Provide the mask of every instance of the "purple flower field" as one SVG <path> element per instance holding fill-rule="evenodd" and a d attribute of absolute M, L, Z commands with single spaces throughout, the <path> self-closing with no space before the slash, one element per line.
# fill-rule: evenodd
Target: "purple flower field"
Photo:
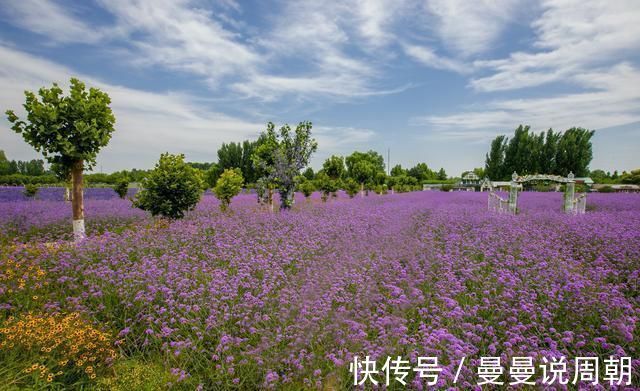
<path fill-rule="evenodd" d="M 353 376 L 348 367 L 354 356 L 372 356 L 381 368 L 386 356 L 402 356 L 414 363 L 418 356 L 436 356 L 442 369 L 436 387 L 473 388 L 478 382 L 476 370 L 481 356 L 498 356 L 506 364 L 515 356 L 533 356 L 537 366 L 543 358 L 593 356 L 601 358 L 631 356 L 635 386 L 638 382 L 640 331 L 640 195 L 628 194 L 589 194 L 586 214 L 577 216 L 562 213 L 562 193 L 521 193 L 519 201 L 520 214 L 513 216 L 487 212 L 487 193 L 420 192 L 349 199 L 344 195 L 323 204 L 316 193 L 309 202 L 299 195 L 291 212 L 271 213 L 258 205 L 253 194 L 234 198 L 229 215 L 219 212 L 217 200 L 209 194 L 181 222 L 156 221 L 118 198 L 86 200 L 88 239 L 78 246 L 66 242 L 70 237 L 70 204 L 54 200 L 0 202 L 0 222 L 5 238 L 0 243 L 0 303 L 4 318 L 29 311 L 51 313 L 78 313 L 112 335 L 122 359 L 159 363 L 175 387 L 210 389 L 343 389 L 353 387 Z M 26 285 L 8 277 L 18 263 L 44 272 L 36 284 L 25 272 Z M 427 388 L 413 372 L 407 378 L 408 388 Z M 463 356 L 467 361 L 454 385 L 457 366 Z"/>

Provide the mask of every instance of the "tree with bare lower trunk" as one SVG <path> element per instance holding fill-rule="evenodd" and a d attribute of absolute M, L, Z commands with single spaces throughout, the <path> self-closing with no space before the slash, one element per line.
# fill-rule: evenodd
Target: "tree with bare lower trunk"
<path fill-rule="evenodd" d="M 55 82 L 51 88 L 40 88 L 37 94 L 25 90 L 26 101 L 23 106 L 27 116 L 25 121 L 21 120 L 11 109 L 6 112 L 9 121 L 13 124 L 12 129 L 19 134 L 51 163 L 64 172 L 69 172 L 72 182 L 72 204 L 74 237 L 77 242 L 85 237 L 83 194 L 83 169 L 94 167 L 97 154 L 101 148 L 107 145 L 114 130 L 115 118 L 110 107 L 111 100 L 107 94 L 96 88 L 91 88 L 87 91 L 84 83 L 73 77 L 70 81 L 70 92 L 68 96 L 63 96 L 63 91 Z"/>

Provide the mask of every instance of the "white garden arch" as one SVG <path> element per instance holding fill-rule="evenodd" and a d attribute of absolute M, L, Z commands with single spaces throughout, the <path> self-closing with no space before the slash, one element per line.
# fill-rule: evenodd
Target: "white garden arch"
<path fill-rule="evenodd" d="M 518 188 L 524 183 L 537 180 L 546 181 L 551 181 L 565 184 L 564 199 L 563 209 L 566 213 L 579 214 L 584 214 L 586 209 L 586 192 L 575 197 L 575 176 L 571 171 L 567 177 L 552 175 L 541 174 L 520 176 L 514 171 L 509 188 L 509 196 L 507 200 L 495 193 L 495 189 L 491 186 L 489 187 L 488 210 L 504 213 L 516 214 L 517 210 Z"/>

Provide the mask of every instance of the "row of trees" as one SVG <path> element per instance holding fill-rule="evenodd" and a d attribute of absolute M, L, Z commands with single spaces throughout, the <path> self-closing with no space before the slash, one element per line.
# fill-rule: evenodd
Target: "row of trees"
<path fill-rule="evenodd" d="M 27 176 L 40 176 L 45 174 L 46 170 L 45 171 L 44 161 L 40 159 L 35 159 L 28 161 L 12 160 L 8 160 L 4 151 L 0 149 L 0 176 L 11 175 L 17 174 Z"/>
<path fill-rule="evenodd" d="M 590 172 L 590 176 L 592 180 L 596 183 L 607 184 L 640 184 L 640 169 L 633 170 L 630 172 L 623 171 L 620 175 L 616 170 L 612 173 L 599 169 L 597 169 Z"/>
<path fill-rule="evenodd" d="M 520 125 L 515 131 L 511 139 L 504 135 L 497 136 L 492 142 L 490 151 L 486 154 L 485 169 L 485 175 L 493 180 L 508 180 L 514 171 L 521 175 L 534 174 L 553 174 L 565 176 L 572 172 L 579 177 L 586 176 L 590 173 L 588 167 L 593 157 L 591 140 L 595 131 L 581 128 L 571 128 L 562 133 L 550 130 L 537 134 L 530 131 L 530 127 Z"/>
<path fill-rule="evenodd" d="M 25 102 L 26 120 L 21 119 L 11 110 L 6 111 L 7 118 L 15 132 L 22 135 L 25 141 L 41 152 L 58 178 L 64 181 L 71 180 L 73 192 L 72 201 L 74 235 L 77 241 L 85 237 L 83 191 L 83 175 L 85 169 L 90 169 L 95 165 L 97 154 L 109 141 L 114 130 L 115 118 L 110 107 L 111 100 L 107 94 L 95 88 L 86 89 L 85 84 L 73 77 L 70 81 L 70 92 L 67 96 L 55 82 L 51 88 L 42 88 L 36 93 L 25 90 Z M 225 159 L 240 161 L 236 170 L 224 170 L 220 175 L 219 185 L 214 190 L 219 194 L 223 204 L 228 204 L 230 198 L 243 184 L 242 169 L 245 175 L 268 190 L 269 201 L 273 190 L 280 191 L 281 209 L 291 208 L 297 178 L 317 148 L 317 143 L 311 136 L 312 123 L 303 121 L 293 130 L 286 124 L 276 131 L 273 123 L 269 123 L 256 144 L 249 143 L 224 145 L 220 154 L 220 166 L 228 164 Z M 184 156 L 167 154 L 162 155 L 156 167 L 141 179 L 142 189 L 137 195 L 134 204 L 152 213 L 176 218 L 195 206 L 204 188 L 201 168 L 211 170 L 219 167 L 194 167 L 184 162 Z M 126 193 L 125 179 L 123 174 L 117 187 L 122 194 Z"/>

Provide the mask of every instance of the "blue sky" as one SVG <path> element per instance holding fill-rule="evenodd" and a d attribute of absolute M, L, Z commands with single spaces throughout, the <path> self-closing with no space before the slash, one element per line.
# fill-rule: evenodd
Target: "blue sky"
<path fill-rule="evenodd" d="M 111 94 L 117 125 L 112 141 L 99 156 L 97 169 L 107 172 L 130 167 L 150 168 L 162 152 L 185 153 L 189 161 L 213 161 L 220 143 L 256 137 L 269 120 L 279 124 L 311 120 L 320 146 L 312 164 L 317 168 L 328 155 L 374 149 L 385 155 L 391 149 L 391 165 L 411 166 L 419 161 L 457 176 L 464 169 L 482 166 L 491 139 L 498 134 L 510 134 L 519 123 L 528 124 L 535 130 L 564 130 L 575 125 L 596 130 L 592 168 L 627 170 L 640 167 L 640 22 L 640 4 L 637 0 L 594 1 L 588 0 L 522 1 L 518 0 L 456 1 L 353 0 L 330 2 L 315 1 L 98 0 L 94 1 L 24 0 L 6 2 L 0 10 L 0 108 L 20 109 L 24 91 L 57 82 L 65 86 L 72 75 Z M 29 159 L 38 156 L 1 119 L 0 146 L 11 159 Z"/>

